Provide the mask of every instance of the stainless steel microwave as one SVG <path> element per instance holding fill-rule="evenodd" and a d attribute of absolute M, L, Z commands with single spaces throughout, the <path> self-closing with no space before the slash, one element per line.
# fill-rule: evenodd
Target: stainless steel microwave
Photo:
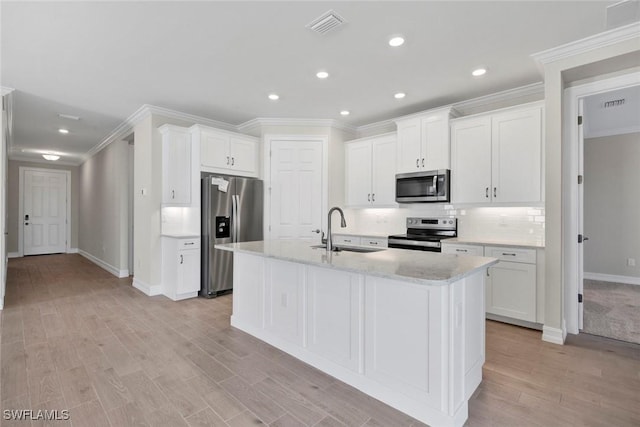
<path fill-rule="evenodd" d="M 450 170 L 446 169 L 440 170 L 424 171 L 400 174 L 396 174 L 396 201 L 399 203 L 416 203 L 439 202 L 450 202 Z"/>

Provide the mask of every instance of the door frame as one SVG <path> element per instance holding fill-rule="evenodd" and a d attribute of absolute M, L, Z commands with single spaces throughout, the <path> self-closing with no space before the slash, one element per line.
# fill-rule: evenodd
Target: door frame
<path fill-rule="evenodd" d="M 71 234 L 71 228 L 72 224 L 71 219 L 71 171 L 67 170 L 20 166 L 19 169 L 19 179 L 18 224 L 18 257 L 24 257 L 24 244 L 23 237 L 24 231 L 23 229 L 24 225 L 20 225 L 24 217 L 24 179 L 25 171 L 48 172 L 66 174 L 66 237 L 65 252 L 70 254 Z"/>
<path fill-rule="evenodd" d="M 577 335 L 582 324 L 582 311 L 578 302 L 578 295 L 582 287 L 580 284 L 584 274 L 582 256 L 577 238 L 578 234 L 583 232 L 580 227 L 583 210 L 582 190 L 577 181 L 577 176 L 583 173 L 583 161 L 584 143 L 577 125 L 577 119 L 581 101 L 588 96 L 623 88 L 640 85 L 640 72 L 634 72 L 624 75 L 571 87 L 564 90 L 563 99 L 563 172 L 562 176 L 563 184 L 562 192 L 564 196 L 562 201 L 563 257 L 562 263 L 563 271 L 563 316 L 566 323 L 566 332 Z"/>
<path fill-rule="evenodd" d="M 272 181 L 271 178 L 271 150 L 273 141 L 296 141 L 315 142 L 321 144 L 322 149 L 321 170 L 322 191 L 321 204 L 321 228 L 326 231 L 326 221 L 325 214 L 328 210 L 328 135 L 314 135 L 266 134 L 264 137 L 264 149 L 263 153 L 264 163 L 263 176 L 265 184 L 264 187 L 264 219 L 263 228 L 266 241 L 272 239 L 270 227 L 271 217 L 270 213 L 271 203 L 271 194 L 270 190 Z"/>

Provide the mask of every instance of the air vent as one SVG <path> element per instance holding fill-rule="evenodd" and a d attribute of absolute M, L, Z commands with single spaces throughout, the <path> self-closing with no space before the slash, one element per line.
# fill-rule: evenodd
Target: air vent
<path fill-rule="evenodd" d="M 328 11 L 319 17 L 315 19 L 310 23 L 306 25 L 306 27 L 320 34 L 325 34 L 346 23 L 345 19 L 343 18 L 333 10 Z"/>
<path fill-rule="evenodd" d="M 611 108 L 620 106 L 624 105 L 625 101 L 625 98 L 620 98 L 622 99 L 618 99 L 604 102 L 603 106 L 606 110 L 606 108 Z"/>

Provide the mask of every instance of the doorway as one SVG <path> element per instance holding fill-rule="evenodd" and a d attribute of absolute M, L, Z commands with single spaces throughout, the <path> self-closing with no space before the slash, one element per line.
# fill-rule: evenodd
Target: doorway
<path fill-rule="evenodd" d="M 64 253 L 69 249 L 70 235 L 70 172 L 62 170 L 20 167 L 19 172 L 19 256 Z"/>
<path fill-rule="evenodd" d="M 564 233 L 565 297 L 565 318 L 568 332 L 574 334 L 585 332 L 627 340 L 623 335 L 611 333 L 630 327 L 640 333 L 640 318 L 635 321 L 624 312 L 634 298 L 619 295 L 613 284 L 625 282 L 619 279 L 626 275 L 640 284 L 640 274 L 636 268 L 623 270 L 633 264 L 639 249 L 628 242 L 634 225 L 626 219 L 634 209 L 632 199 L 638 198 L 636 184 L 627 183 L 625 176 L 637 168 L 638 161 L 629 167 L 624 166 L 625 160 L 631 160 L 631 152 L 624 153 L 621 140 L 630 140 L 640 144 L 640 125 L 638 111 L 640 107 L 640 73 L 631 73 L 617 77 L 568 88 L 565 92 L 565 137 L 568 141 L 566 154 L 568 161 L 564 176 L 566 196 L 563 209 L 566 214 Z M 600 326 L 593 324 L 597 320 Z"/>
<path fill-rule="evenodd" d="M 327 138 L 314 136 L 267 136 L 265 147 L 265 181 L 265 192 L 265 236 L 269 239 L 320 239 L 320 234 L 323 227 L 323 214 L 327 209 L 327 179 L 323 179 L 327 172 Z"/>

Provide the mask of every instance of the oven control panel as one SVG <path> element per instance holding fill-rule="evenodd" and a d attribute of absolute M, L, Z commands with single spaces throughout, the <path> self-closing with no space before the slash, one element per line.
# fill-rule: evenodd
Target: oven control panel
<path fill-rule="evenodd" d="M 407 228 L 411 228 L 416 229 L 416 228 L 429 229 L 444 229 L 453 230 L 457 229 L 457 218 L 443 218 L 445 217 L 433 218 L 409 217 L 406 220 Z"/>

